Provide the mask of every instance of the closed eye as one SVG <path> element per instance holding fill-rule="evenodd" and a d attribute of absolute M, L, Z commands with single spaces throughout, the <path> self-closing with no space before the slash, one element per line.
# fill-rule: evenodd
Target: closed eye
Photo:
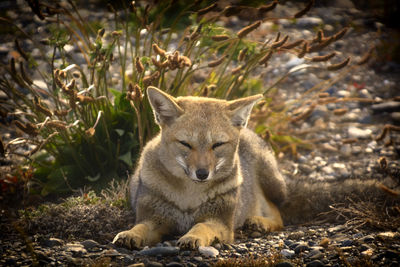
<path fill-rule="evenodd" d="M 227 143 L 225 142 L 217 142 L 213 144 L 212 148 L 213 150 L 217 148 L 218 147 L 222 146 L 223 145 Z"/>
<path fill-rule="evenodd" d="M 190 149 L 192 149 L 192 146 L 184 141 L 178 141 L 179 143 L 186 147 Z"/>

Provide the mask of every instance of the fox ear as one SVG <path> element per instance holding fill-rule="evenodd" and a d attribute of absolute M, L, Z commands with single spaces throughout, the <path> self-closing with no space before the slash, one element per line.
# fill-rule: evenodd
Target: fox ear
<path fill-rule="evenodd" d="M 233 125 L 237 127 L 246 127 L 251 111 L 253 107 L 256 102 L 263 98 L 264 97 L 260 94 L 252 96 L 251 96 L 231 101 L 228 102 L 228 110 L 231 111 L 231 120 Z"/>
<path fill-rule="evenodd" d="M 183 113 L 183 109 L 178 106 L 173 97 L 165 93 L 159 89 L 150 85 L 147 89 L 147 93 L 149 101 L 153 110 L 156 122 L 158 124 L 161 126 L 170 124 Z"/>

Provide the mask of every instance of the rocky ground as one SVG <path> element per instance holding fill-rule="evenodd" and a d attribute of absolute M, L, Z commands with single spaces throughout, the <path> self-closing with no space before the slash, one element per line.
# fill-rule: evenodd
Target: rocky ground
<path fill-rule="evenodd" d="M 357 69 L 326 89 L 329 95 L 339 98 L 355 97 L 368 100 L 332 103 L 318 106 L 303 123 L 293 124 L 293 130 L 312 145 L 312 150 L 298 149 L 296 157 L 287 155 L 280 158 L 282 169 L 288 179 L 333 182 L 355 179 L 375 179 L 382 182 L 391 178 L 392 183 L 382 187 L 388 194 L 385 204 L 370 202 L 352 202 L 333 205 L 330 213 L 299 225 L 289 225 L 281 232 L 264 235 L 257 233 L 238 232 L 235 244 L 219 244 L 194 251 L 182 251 L 176 247 L 176 240 L 169 240 L 154 247 L 131 251 L 116 247 L 110 243 L 115 234 L 132 226 L 132 215 L 130 211 L 108 201 L 85 201 L 84 197 L 66 200 L 61 204 L 52 204 L 19 212 L 2 207 L 0 226 L 0 265 L 9 266 L 34 265 L 86 265 L 183 266 L 227 266 L 235 264 L 245 266 L 264 266 L 270 264 L 280 266 L 400 266 L 400 213 L 397 194 L 400 180 L 400 132 L 392 131 L 380 140 L 376 140 L 386 124 L 400 125 L 399 65 L 387 59 L 385 53 L 391 40 L 395 40 L 396 32 L 378 22 L 366 12 L 347 7 L 316 7 L 309 14 L 308 18 L 300 19 L 296 25 L 287 20 L 280 20 L 275 24 L 264 23 L 255 34 L 262 37 L 273 27 L 293 36 L 310 39 L 313 28 L 325 22 L 324 30 L 328 36 L 347 24 L 352 26 L 346 38 L 336 43 L 334 48 L 341 51 L 340 57 L 352 56 L 354 61 L 360 59 L 371 45 L 378 45 L 379 54 L 374 63 Z M 294 74 L 280 84 L 280 100 L 287 102 L 303 97 L 306 91 L 322 81 L 338 74 L 321 70 L 305 69 Z M 268 82 L 278 75 L 306 62 L 294 56 L 273 57 L 264 77 Z M 9 56 L 13 43 L 2 38 L 0 53 Z M 286 7 L 275 10 L 278 15 L 294 14 L 295 6 L 289 3 Z M 240 19 L 233 18 L 226 22 L 229 27 L 240 28 L 244 23 Z M 104 18 L 103 12 L 92 12 L 88 9 L 83 12 L 99 18 Z M 335 116 L 333 110 L 347 109 L 343 116 Z M 384 157 L 388 167 L 383 169 L 377 161 Z M 11 10 L 8 15 L 16 19 L 17 12 Z M 7 134 L 7 128 L 2 126 L 2 134 Z M 24 27 L 36 27 L 34 23 Z"/>

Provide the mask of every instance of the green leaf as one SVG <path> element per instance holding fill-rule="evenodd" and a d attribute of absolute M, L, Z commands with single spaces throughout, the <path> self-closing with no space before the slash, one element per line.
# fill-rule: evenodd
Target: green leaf
<path fill-rule="evenodd" d="M 90 181 L 90 182 L 94 182 L 100 179 L 101 175 L 99 172 L 97 175 L 93 177 L 91 176 L 87 176 L 84 178 Z"/>
<path fill-rule="evenodd" d="M 114 131 L 121 137 L 125 134 L 125 130 L 121 129 L 115 129 Z"/>
<path fill-rule="evenodd" d="M 132 161 L 132 156 L 130 151 L 122 155 L 120 155 L 118 159 L 120 160 L 129 166 L 132 166 L 133 162 Z"/>

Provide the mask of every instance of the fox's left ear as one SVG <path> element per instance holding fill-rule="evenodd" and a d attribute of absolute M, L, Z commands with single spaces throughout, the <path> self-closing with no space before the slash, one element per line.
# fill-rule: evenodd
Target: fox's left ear
<path fill-rule="evenodd" d="M 228 102 L 228 110 L 232 112 L 231 115 L 231 120 L 233 125 L 239 127 L 246 127 L 252 109 L 255 103 L 264 97 L 260 94 L 252 96 L 251 96 L 231 101 Z"/>

